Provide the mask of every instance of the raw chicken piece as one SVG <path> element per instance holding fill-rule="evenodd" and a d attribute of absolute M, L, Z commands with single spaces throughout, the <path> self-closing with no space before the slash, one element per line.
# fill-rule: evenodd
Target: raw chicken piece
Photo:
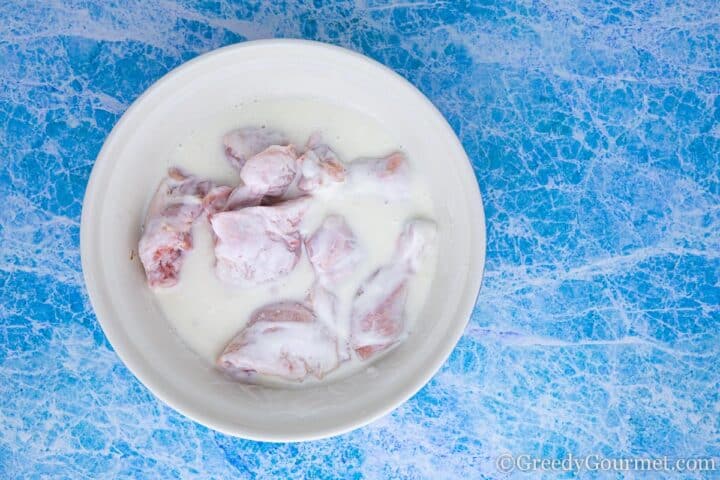
<path fill-rule="evenodd" d="M 246 326 L 229 343 L 217 360 L 217 365 L 220 370 L 239 380 L 251 381 L 255 375 L 263 375 L 279 377 L 286 380 L 301 381 L 311 375 L 319 379 L 337 367 L 340 361 L 337 348 L 337 339 L 317 318 L 314 311 L 302 303 L 292 302 L 281 302 L 263 307 L 255 312 Z"/>
<path fill-rule="evenodd" d="M 339 317 L 338 300 L 337 296 L 324 287 L 320 282 L 316 281 L 310 291 L 307 298 L 307 303 L 311 305 L 316 314 L 319 321 L 325 325 L 328 330 L 334 333 L 338 339 L 338 354 L 341 361 L 345 361 L 350 359 L 350 349 L 346 339 L 347 335 L 347 326 L 345 321 Z"/>
<path fill-rule="evenodd" d="M 303 155 L 298 158 L 298 162 L 299 178 L 297 184 L 297 188 L 303 192 L 311 192 L 335 183 L 340 183 L 345 181 L 346 173 L 345 165 L 340 161 L 334 151 L 327 145 L 323 143 L 320 134 L 316 133 L 311 136 L 307 143 L 307 149 Z"/>
<path fill-rule="evenodd" d="M 359 357 L 364 360 L 378 352 L 384 350 L 401 339 L 404 329 L 404 312 L 407 295 L 407 283 L 405 279 L 394 283 L 389 280 L 380 280 L 372 278 L 367 281 L 388 285 L 389 290 L 380 291 L 378 286 L 375 290 L 374 295 L 379 298 L 381 294 L 383 299 L 375 301 L 374 306 L 365 305 L 365 310 L 353 310 L 352 319 L 352 329 L 351 346 Z M 367 295 L 361 288 L 357 296 Z"/>
<path fill-rule="evenodd" d="M 262 195 L 256 193 L 241 183 L 235 188 L 229 186 L 221 185 L 213 187 L 207 194 L 203 200 L 203 205 L 206 212 L 210 215 L 224 211 L 260 205 L 262 200 Z"/>
<path fill-rule="evenodd" d="M 348 167 L 348 185 L 350 192 L 376 195 L 389 200 L 408 199 L 410 191 L 410 168 L 404 153 L 396 152 L 382 158 L 361 158 L 350 163 Z"/>
<path fill-rule="evenodd" d="M 204 199 L 213 186 L 212 182 L 199 179 L 176 168 L 168 170 L 168 177 L 162 181 L 148 209 L 142 236 L 139 242 L 139 256 L 146 272 L 148 284 L 152 287 L 170 287 L 178 283 L 178 277 L 186 252 L 192 249 L 192 237 L 191 230 L 193 223 L 203 212 Z"/>
<path fill-rule="evenodd" d="M 240 171 L 247 160 L 251 157 L 261 152 L 272 145 L 288 145 L 288 140 L 284 134 L 273 129 L 257 127 L 247 127 L 234 130 L 226 134 L 223 139 L 227 159 L 236 170 Z"/>
<path fill-rule="evenodd" d="M 366 253 L 359 245 L 357 238 L 346 222 L 344 218 L 338 215 L 328 215 L 320 226 L 310 237 L 305 240 L 305 244 L 309 259 L 320 281 L 326 285 L 340 280 L 358 266 L 366 258 Z"/>
<path fill-rule="evenodd" d="M 230 192 L 225 205 L 225 210 L 234 210 L 247 207 L 251 207 L 260 205 L 263 198 L 263 192 L 258 192 L 243 183 L 240 183 L 237 187 Z"/>
<path fill-rule="evenodd" d="M 245 187 L 258 194 L 270 196 L 279 196 L 283 195 L 295 178 L 297 167 L 297 154 L 293 145 L 285 146 L 273 145 L 248 159 L 241 170 L 240 175 Z"/>
<path fill-rule="evenodd" d="M 404 312 L 407 295 L 407 281 L 419 269 L 421 261 L 429 245 L 434 243 L 436 235 L 436 225 L 430 221 L 417 219 L 408 222 L 399 238 L 393 260 L 388 264 L 380 268 L 362 283 L 353 301 L 351 319 L 351 345 L 360 358 L 367 359 L 375 353 L 384 350 L 398 341 L 404 332 Z"/>
<path fill-rule="evenodd" d="M 205 196 L 203 200 L 203 206 L 206 212 L 210 215 L 221 211 L 225 209 L 229 197 L 233 191 L 233 188 L 228 186 L 220 185 L 212 188 Z"/>
<path fill-rule="evenodd" d="M 309 206 L 309 196 L 269 206 L 259 206 L 220 212 L 209 217 L 215 238 L 216 274 L 224 282 L 239 286 L 252 286 L 276 279 L 288 274 L 296 266 L 301 254 L 301 239 L 298 229 L 302 216 Z"/>

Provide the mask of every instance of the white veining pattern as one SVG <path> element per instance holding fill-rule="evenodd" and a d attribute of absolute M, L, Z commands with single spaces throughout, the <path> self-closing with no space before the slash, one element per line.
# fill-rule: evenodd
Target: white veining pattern
<path fill-rule="evenodd" d="M 684 2 L 639 1 L 381 2 L 375 0 L 324 2 L 105 2 L 90 0 L 23 2 L 11 0 L 0 5 L 0 302 L 0 478 L 498 478 L 494 459 L 503 452 L 547 458 L 588 455 L 621 456 L 720 457 L 720 11 L 713 0 Z M 445 366 L 421 392 L 396 411 L 369 426 L 334 439 L 300 444 L 263 444 L 228 437 L 195 424 L 158 402 L 119 362 L 95 320 L 83 286 L 79 255 L 79 219 L 83 193 L 94 159 L 107 133 L 132 101 L 165 72 L 200 53 L 245 39 L 299 37 L 327 41 L 360 51 L 392 67 L 421 89 L 445 114 L 468 150 L 485 200 L 488 229 L 487 274 L 469 328 Z"/>

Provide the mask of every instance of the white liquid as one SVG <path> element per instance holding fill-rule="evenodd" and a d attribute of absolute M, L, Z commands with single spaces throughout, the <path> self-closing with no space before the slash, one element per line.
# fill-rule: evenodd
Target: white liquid
<path fill-rule="evenodd" d="M 204 129 L 180 134 L 178 144 L 167 160 L 168 166 L 179 166 L 199 176 L 230 185 L 238 184 L 240 178 L 223 156 L 222 135 L 235 128 L 262 125 L 285 132 L 296 145 L 303 146 L 312 132 L 321 131 L 324 140 L 346 164 L 356 158 L 384 156 L 402 147 L 388 137 L 381 125 L 359 112 L 312 100 L 278 99 L 233 106 L 226 113 L 206 119 Z M 282 300 L 304 300 L 315 280 L 315 275 L 304 251 L 296 268 L 287 276 L 269 284 L 243 289 L 234 288 L 221 283 L 214 274 L 213 242 L 207 220 L 203 218 L 193 228 L 194 249 L 187 254 L 178 285 L 169 289 L 157 289 L 156 297 L 169 323 L 185 343 L 205 361 L 213 363 L 227 344 L 243 327 L 253 311 L 262 306 Z M 317 197 L 304 217 L 300 229 L 304 237 L 312 234 L 328 214 L 338 214 L 344 217 L 367 253 L 366 261 L 349 276 L 336 285 L 334 291 L 338 298 L 338 332 L 342 337 L 348 334 L 351 302 L 360 283 L 378 268 L 391 261 L 398 237 L 406 221 L 414 217 L 433 218 L 433 205 L 420 173 L 414 169 L 413 159 L 409 158 L 412 174 L 410 200 L 390 202 L 371 196 L 344 196 L 342 187 Z M 406 311 L 406 332 L 412 335 L 412 325 L 422 308 L 430 286 L 435 267 L 435 254 L 426 258 L 420 271 L 410 280 Z M 351 360 L 327 376 L 325 380 L 342 377 L 370 365 L 372 361 Z"/>

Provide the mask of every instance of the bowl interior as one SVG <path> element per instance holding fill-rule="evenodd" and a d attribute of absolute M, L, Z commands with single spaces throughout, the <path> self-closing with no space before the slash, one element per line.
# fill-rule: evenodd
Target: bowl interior
<path fill-rule="evenodd" d="M 431 104 L 402 78 L 367 58 L 336 47 L 300 41 L 267 41 L 242 44 L 212 52 L 180 67 L 154 85 L 126 113 L 106 141 L 96 163 L 84 201 L 81 236 L 83 268 L 93 306 L 105 332 L 116 351 L 136 376 L 154 393 L 173 408 L 202 423 L 224 432 L 253 439 L 285 441 L 318 438 L 353 429 L 387 412 L 416 392 L 441 365 L 459 338 L 471 312 L 480 284 L 485 253 L 484 215 L 476 181 L 464 151 L 449 126 Z M 202 127 L 203 119 L 226 111 L 230 104 L 281 97 L 313 98 L 361 111 L 384 125 L 426 177 L 434 202 L 440 234 L 436 275 L 423 311 L 410 338 L 367 370 L 338 381 L 309 388 L 283 390 L 242 385 L 228 381 L 194 355 L 170 329 L 147 286 L 139 262 L 130 260 L 130 252 L 136 248 L 147 202 L 166 171 L 168 149 L 175 145 L 178 131 Z"/>

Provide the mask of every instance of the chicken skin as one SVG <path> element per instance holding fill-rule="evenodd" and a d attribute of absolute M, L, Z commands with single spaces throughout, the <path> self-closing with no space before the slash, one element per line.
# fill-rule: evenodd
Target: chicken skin
<path fill-rule="evenodd" d="M 284 194 L 295 178 L 297 169 L 297 154 L 295 149 L 292 145 L 286 146 L 273 145 L 253 156 L 248 159 L 240 171 L 240 176 L 245 187 L 252 191 L 265 196 L 278 197 Z"/>
<path fill-rule="evenodd" d="M 359 244 L 357 237 L 347 224 L 344 218 L 338 215 L 328 215 L 320 226 L 305 242 L 306 250 L 310 261 L 321 283 L 326 284 L 339 281 L 353 271 L 366 257 L 366 253 Z"/>
<path fill-rule="evenodd" d="M 432 221 L 416 219 L 407 222 L 398 240 L 393 259 L 387 264 L 381 267 L 362 283 L 353 301 L 351 317 L 351 346 L 360 358 L 366 359 L 378 352 L 385 350 L 400 340 L 405 329 L 405 306 L 408 290 L 408 281 L 419 268 L 427 250 L 435 241 L 437 227 Z"/>
<path fill-rule="evenodd" d="M 311 136 L 306 145 L 307 149 L 298 159 L 298 168 L 299 178 L 297 182 L 297 189 L 307 194 L 328 186 L 344 182 L 346 177 L 346 167 L 339 159 L 336 154 L 328 145 L 323 143 L 320 134 L 315 133 Z"/>
<path fill-rule="evenodd" d="M 223 142 L 226 156 L 232 167 L 239 172 L 249 158 L 259 153 L 273 145 L 287 145 L 288 141 L 284 133 L 272 129 L 259 127 L 245 127 L 228 132 L 223 138 Z"/>
<path fill-rule="evenodd" d="M 230 342 L 218 358 L 216 364 L 220 370 L 238 380 L 251 382 L 258 376 L 270 376 L 292 381 L 302 381 L 311 376 L 320 379 L 337 367 L 340 362 L 337 346 L 337 338 L 318 320 L 314 311 L 304 303 L 286 301 L 265 306 L 253 313 L 249 322 Z"/>
<path fill-rule="evenodd" d="M 214 184 L 207 180 L 200 179 L 177 168 L 173 168 L 168 171 L 168 175 L 160 184 L 149 206 L 138 248 L 140 259 L 144 267 L 149 287 L 170 287 L 177 284 L 180 272 L 186 253 L 192 249 L 192 225 L 204 211 L 206 206 L 211 206 L 213 202 L 205 200 L 207 195 L 215 188 Z"/>
<path fill-rule="evenodd" d="M 219 279 L 226 283 L 242 287 L 248 287 L 272 281 L 285 276 L 293 270 L 300 258 L 302 241 L 298 228 L 302 217 L 309 205 L 309 198 L 303 197 L 274 205 L 250 207 L 237 210 L 219 212 L 209 217 L 215 240 L 216 273 Z"/>
<path fill-rule="evenodd" d="M 348 190 L 353 193 L 378 196 L 387 200 L 397 200 L 409 198 L 410 192 L 410 168 L 404 153 L 396 152 L 385 157 L 379 158 L 360 158 L 350 163 L 348 167 Z"/>

